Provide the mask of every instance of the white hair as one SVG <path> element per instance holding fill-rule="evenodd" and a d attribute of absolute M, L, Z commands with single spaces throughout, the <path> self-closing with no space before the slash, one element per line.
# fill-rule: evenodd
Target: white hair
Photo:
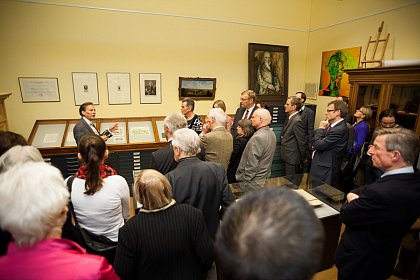
<path fill-rule="evenodd" d="M 183 152 L 189 155 L 195 155 L 199 153 L 200 151 L 200 142 L 199 137 L 195 131 L 187 128 L 183 128 L 175 131 L 173 135 L 172 142 L 173 147 L 177 147 Z"/>
<path fill-rule="evenodd" d="M 69 198 L 69 194 L 60 171 L 56 168 L 44 162 L 28 162 L 30 163 L 19 164 L 12 167 L 0 175 L 0 225 L 2 229 L 11 233 L 15 241 L 18 246 L 32 246 L 46 238 L 53 228 L 62 225 L 62 212 L 67 203 Z"/>
<path fill-rule="evenodd" d="M 212 108 L 209 113 L 208 116 L 210 117 L 214 117 L 216 121 L 216 122 L 224 124 L 226 121 L 226 116 L 224 110 L 220 108 Z"/>
<path fill-rule="evenodd" d="M 183 115 L 179 113 L 169 113 L 165 118 L 163 123 L 168 129 L 169 133 L 171 133 L 171 134 L 178 129 L 187 127 L 187 121 L 184 115 Z"/>
<path fill-rule="evenodd" d="M 18 145 L 11 148 L 4 153 L 0 158 L 0 173 L 4 172 L 15 165 L 31 161 L 36 162 L 40 162 L 44 161 L 42 156 L 38 149 L 32 146 L 22 146 Z"/>

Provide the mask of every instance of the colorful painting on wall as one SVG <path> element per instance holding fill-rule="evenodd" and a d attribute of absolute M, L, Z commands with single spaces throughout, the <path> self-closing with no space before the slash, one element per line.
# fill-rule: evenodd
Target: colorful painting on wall
<path fill-rule="evenodd" d="M 350 86 L 348 76 L 345 72 L 345 69 L 353 69 L 358 67 L 359 63 L 360 55 L 361 51 L 361 47 L 355 47 L 346 49 L 327 51 L 322 53 L 321 75 L 320 79 L 319 94 L 321 96 L 329 96 L 333 97 L 342 96 L 349 96 L 350 90 Z"/>

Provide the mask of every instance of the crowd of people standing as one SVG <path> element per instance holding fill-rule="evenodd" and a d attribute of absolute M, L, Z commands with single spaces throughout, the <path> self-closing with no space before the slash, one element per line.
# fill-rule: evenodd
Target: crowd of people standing
<path fill-rule="evenodd" d="M 402 238 L 420 215 L 420 177 L 413 167 L 419 153 L 419 137 L 409 130 L 397 126 L 394 111 L 383 111 L 379 117 L 380 125 L 369 140 L 369 121 L 373 114 L 369 107 L 361 106 L 349 119 L 348 105 L 339 99 L 327 103 L 325 118 L 314 129 L 314 112 L 305 104 L 306 96 L 302 91 L 288 97 L 284 106 L 286 119 L 278 140 L 270 127 L 272 117 L 269 109 L 258 106 L 255 92 L 247 89 L 240 94 L 240 105 L 233 119 L 226 114 L 226 104 L 221 100 L 216 100 L 203 121 L 195 112 L 195 100 L 188 98 L 181 100 L 181 113 L 169 113 L 162 123 L 168 144 L 152 153 L 149 169 L 141 171 L 134 180 L 133 195 L 139 206 L 138 213 L 129 220 L 129 188 L 125 179 L 106 163 L 108 152 L 106 142 L 118 128 L 116 124 L 101 133 L 95 127 L 96 108 L 91 102 L 80 105 L 80 118 L 74 129 L 80 166 L 73 178 L 64 179 L 56 168 L 44 163 L 38 150 L 30 146 L 21 135 L 0 132 L 1 143 L 0 166 L 0 208 L 1 244 L 0 271 L 6 278 L 26 279 L 29 272 L 42 278 L 85 279 L 217 279 L 217 275 L 222 279 L 310 279 L 318 268 L 324 239 L 324 232 L 312 210 L 300 197 L 286 190 L 270 190 L 252 193 L 237 204 L 228 184 L 270 178 L 273 159 L 278 141 L 285 175 L 309 173 L 313 187 L 325 183 L 345 191 L 347 200 L 341 212 L 341 220 L 346 226 L 335 256 L 339 279 L 383 279 L 391 275 Z M 91 255 L 79 244 L 80 236 L 74 236 L 72 215 L 77 217 L 78 225 L 92 234 L 105 237 L 117 245 L 111 255 Z M 372 183 L 362 187 L 342 180 L 342 161 L 350 156 L 363 157 L 365 149 L 370 157 L 366 162 L 366 179 Z M 301 230 L 293 244 L 285 241 L 290 230 Z M 279 239 L 266 234 L 274 230 Z M 264 262 L 268 255 L 277 261 Z M 266 236 L 263 242 L 254 236 Z M 271 248 L 288 251 L 281 254 Z M 241 233 L 241 239 L 231 239 Z M 401 183 L 404 189 L 395 188 Z M 71 269 L 78 266 L 77 273 Z"/>

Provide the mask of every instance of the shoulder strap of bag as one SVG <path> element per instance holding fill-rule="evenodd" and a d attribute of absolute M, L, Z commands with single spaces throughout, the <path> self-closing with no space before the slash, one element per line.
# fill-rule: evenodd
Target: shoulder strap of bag
<path fill-rule="evenodd" d="M 72 186 L 73 182 L 75 178 L 75 175 L 73 175 L 69 177 L 67 181 L 67 186 L 70 194 L 69 207 L 74 219 L 76 225 L 78 225 L 78 223 L 74 209 L 71 198 Z"/>

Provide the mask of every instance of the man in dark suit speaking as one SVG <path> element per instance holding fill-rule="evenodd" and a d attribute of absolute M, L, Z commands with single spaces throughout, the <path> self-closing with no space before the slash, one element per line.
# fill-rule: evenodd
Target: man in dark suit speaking
<path fill-rule="evenodd" d="M 115 124 L 108 129 L 101 133 L 97 129 L 93 121 L 95 120 L 96 114 L 96 110 L 95 105 L 91 102 L 84 102 L 79 108 L 79 113 L 82 118 L 78 121 L 73 129 L 73 133 L 77 146 L 83 136 L 90 135 L 95 135 L 95 134 L 99 135 L 106 141 L 114 135 L 111 133 L 118 129 L 118 124 Z"/>
<path fill-rule="evenodd" d="M 348 138 L 348 129 L 343 118 L 346 116 L 348 110 L 344 102 L 336 100 L 329 102 L 325 115 L 326 115 L 326 120 L 320 122 L 319 128 L 315 130 L 314 137 L 313 146 L 315 150 L 310 171 L 311 178 L 314 186 L 325 183 L 335 187 L 337 184 L 340 171 L 340 167 L 342 159 L 345 155 Z"/>
<path fill-rule="evenodd" d="M 384 128 L 379 130 L 377 136 L 369 150 L 374 166 L 385 172 L 376 182 L 353 190 L 347 195 L 347 202 L 343 205 L 340 215 L 341 220 L 346 226 L 336 251 L 335 263 L 338 268 L 338 279 L 388 279 L 392 273 L 402 238 L 420 215 L 420 173 L 414 173 L 413 164 L 418 156 L 420 143 L 418 136 L 413 131 L 402 128 Z"/>

